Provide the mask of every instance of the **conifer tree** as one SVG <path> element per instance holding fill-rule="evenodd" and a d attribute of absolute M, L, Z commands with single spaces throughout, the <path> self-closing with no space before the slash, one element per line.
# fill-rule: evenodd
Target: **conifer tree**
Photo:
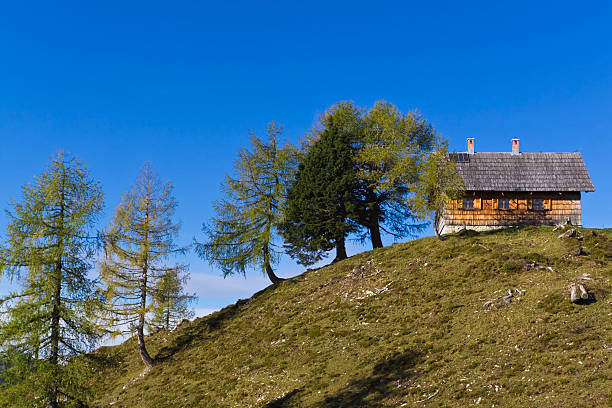
<path fill-rule="evenodd" d="M 78 402 L 81 398 L 70 385 L 74 382 L 64 364 L 77 354 L 91 349 L 102 333 L 95 313 L 102 299 L 97 295 L 95 283 L 87 276 L 92 266 L 90 262 L 95 250 L 96 238 L 91 232 L 103 206 L 103 196 L 99 182 L 92 180 L 86 168 L 74 158 L 59 152 L 50 162 L 44 172 L 22 188 L 22 199 L 18 202 L 13 201 L 8 211 L 7 239 L 0 250 L 0 274 L 19 288 L 0 300 L 0 350 L 8 359 L 8 366 L 3 374 L 4 380 L 0 385 L 0 406 L 41 406 L 58 407 L 65 402 Z"/>
<path fill-rule="evenodd" d="M 318 137 L 309 146 L 299 167 L 289 190 L 282 223 L 280 229 L 286 243 L 287 252 L 302 264 L 308 265 L 320 260 L 328 250 L 336 249 L 336 260 L 341 260 L 347 257 L 345 242 L 347 235 L 358 230 L 359 226 L 353 220 L 358 217 L 359 193 L 359 185 L 354 158 L 358 144 L 358 132 L 355 126 L 355 107 L 349 103 L 340 103 L 329 109 L 322 117 L 322 129 L 318 131 Z"/>
<path fill-rule="evenodd" d="M 179 264 L 167 265 L 166 262 L 170 255 L 185 252 L 186 248 L 178 248 L 174 241 L 180 226 L 172 221 L 177 203 L 172 194 L 172 184 L 168 182 L 164 184 L 154 172 L 150 163 L 145 163 L 133 188 L 126 193 L 117 208 L 108 232 L 104 259 L 101 263 L 101 276 L 107 287 L 107 298 L 110 304 L 110 324 L 117 328 L 114 334 L 131 333 L 136 330 L 140 355 L 145 365 L 149 368 L 154 364 L 154 360 L 147 351 L 144 334 L 152 307 L 152 301 L 160 289 L 166 274 L 178 274 L 187 267 Z"/>
<path fill-rule="evenodd" d="M 443 227 L 441 223 L 441 213 L 447 200 L 457 199 L 463 196 L 464 190 L 464 186 L 463 181 L 456 170 L 455 163 L 448 151 L 448 142 L 437 138 L 436 141 L 436 148 L 430 152 L 421 164 L 420 175 L 414 189 L 415 193 L 411 198 L 412 206 L 417 214 L 424 219 L 429 218 L 433 220 L 434 231 L 438 239 L 442 239 L 441 234 Z"/>
<path fill-rule="evenodd" d="M 420 222 L 433 217 L 435 234 L 439 237 L 439 216 L 445 199 L 459 197 L 463 188 L 462 182 L 449 158 L 446 141 L 417 113 L 401 114 L 395 106 L 387 102 L 379 101 L 366 114 L 364 135 L 357 159 L 359 166 L 359 177 L 365 184 L 374 214 L 380 214 L 379 218 L 389 228 L 384 230 L 397 237 L 403 237 L 420 230 L 426 225 Z M 369 220 L 376 220 L 371 215 Z"/>
<path fill-rule="evenodd" d="M 169 270 L 160 278 L 158 286 L 153 296 L 152 303 L 152 315 L 150 323 L 150 328 L 163 328 L 168 330 L 175 326 L 183 320 L 192 318 L 194 314 L 193 310 L 188 307 L 196 299 L 195 295 L 184 293 L 184 285 L 190 276 L 178 268 L 175 270 Z"/>
<path fill-rule="evenodd" d="M 267 128 L 267 141 L 260 140 L 253 132 L 251 136 L 251 150 L 243 149 L 239 152 L 235 165 L 235 177 L 227 176 L 222 187 L 226 197 L 213 203 L 215 214 L 210 223 L 203 225 L 203 231 L 208 239 L 203 243 L 196 242 L 196 251 L 200 256 L 221 269 L 225 276 L 236 273 L 245 275 L 247 268 L 259 268 L 275 285 L 282 280 L 275 274 L 272 266 L 277 263 L 282 252 L 279 247 L 277 230 L 286 197 L 286 191 L 294 171 L 297 159 L 297 150 L 288 144 L 280 146 L 279 138 L 282 133 L 282 126 L 272 121 Z"/>
<path fill-rule="evenodd" d="M 436 148 L 436 133 L 432 126 L 414 111 L 404 115 L 393 104 L 383 101 L 379 101 L 360 118 L 363 122 L 359 150 L 356 156 L 357 167 L 362 189 L 362 204 L 359 222 L 369 229 L 374 249 L 382 246 L 380 228 L 396 238 L 404 238 L 422 230 L 424 226 L 414 208 L 414 201 L 410 199 L 414 193 L 416 183 L 420 178 L 424 163 L 430 152 Z"/>

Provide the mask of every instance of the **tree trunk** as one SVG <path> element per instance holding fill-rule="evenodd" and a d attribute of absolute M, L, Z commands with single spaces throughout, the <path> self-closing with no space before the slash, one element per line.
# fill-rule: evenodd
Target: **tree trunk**
<path fill-rule="evenodd" d="M 345 245 L 345 240 L 343 235 L 341 238 L 337 238 L 336 241 L 336 253 L 337 253 L 336 257 L 333 262 L 336 262 L 347 258 L 347 255 Z"/>
<path fill-rule="evenodd" d="M 383 246 L 382 240 L 381 238 L 380 229 L 378 221 L 378 217 L 376 217 L 376 218 L 372 220 L 369 226 L 369 228 L 372 244 L 373 249 L 380 248 L 384 247 Z"/>
<path fill-rule="evenodd" d="M 266 246 L 264 246 L 263 250 L 265 269 L 268 277 L 274 285 L 275 285 L 279 283 L 285 279 L 276 276 L 271 266 L 269 259 L 269 248 Z"/>
<path fill-rule="evenodd" d="M 369 204 L 368 207 L 369 208 L 366 212 L 366 226 L 369 230 L 373 249 L 380 248 L 384 247 L 383 246 L 380 232 L 380 228 L 379 224 L 380 220 L 380 215 L 381 211 L 379 201 L 383 197 L 379 197 L 372 191 L 367 192 L 367 199 L 371 206 Z"/>
<path fill-rule="evenodd" d="M 170 304 L 168 303 L 169 304 L 165 307 L 167 308 L 166 311 L 166 330 L 170 330 Z"/>
<path fill-rule="evenodd" d="M 152 367 L 154 362 L 146 348 L 144 336 L 144 328 L 145 322 L 148 274 L 148 251 L 149 247 L 148 238 L 149 240 L 148 233 L 150 228 L 149 219 L 150 197 L 149 184 L 147 184 L 146 196 L 145 223 L 143 242 L 144 258 L 143 256 L 141 291 L 140 307 L 139 316 L 139 321 L 137 330 L 138 338 L 139 350 L 142 360 L 146 367 Z"/>
<path fill-rule="evenodd" d="M 266 263 L 265 267 L 266 271 L 268 277 L 274 285 L 275 285 L 283 281 L 284 279 L 279 277 L 276 275 L 275 274 L 269 263 Z"/>
<path fill-rule="evenodd" d="M 436 236 L 438 240 L 443 240 L 446 238 L 441 235 L 440 226 L 440 211 L 435 211 L 434 214 L 434 231 Z"/>
<path fill-rule="evenodd" d="M 146 297 L 147 293 L 146 289 L 147 285 L 147 272 L 148 268 L 145 262 L 141 291 L 139 319 L 137 330 L 139 350 L 142 360 L 147 367 L 151 367 L 154 362 L 150 356 L 146 348 L 144 336 L 145 313 L 146 309 Z"/>
<path fill-rule="evenodd" d="M 150 356 L 147 350 L 145 345 L 144 334 L 144 330 L 143 325 L 145 324 L 140 322 L 137 330 L 138 334 L 138 338 L 139 350 L 141 358 L 144 363 L 147 367 L 153 367 L 154 361 Z M 144 319 L 139 319 L 142 320 Z"/>
<path fill-rule="evenodd" d="M 54 291 L 52 301 L 50 346 L 51 350 L 49 358 L 49 362 L 52 364 L 55 371 L 50 385 L 48 398 L 50 408 L 55 408 L 59 407 L 58 396 L 59 391 L 58 386 L 58 374 L 57 370 L 59 365 L 60 322 L 60 317 L 62 280 L 63 265 L 62 261 L 63 243 L 65 204 L 65 180 L 66 176 L 64 167 L 62 172 L 60 202 L 60 207 L 58 216 L 59 220 L 59 229 L 60 233 L 58 242 L 59 254 L 59 259 L 56 261 L 54 273 Z"/>
<path fill-rule="evenodd" d="M 62 261 L 56 263 L 54 274 L 55 276 L 55 287 L 52 302 L 51 325 L 51 336 L 50 340 L 51 344 L 51 352 L 49 358 L 49 362 L 57 369 L 59 362 L 59 350 L 60 328 L 60 314 L 62 271 Z M 58 387 L 56 375 L 54 375 L 48 392 L 49 404 L 51 408 L 58 408 Z"/>

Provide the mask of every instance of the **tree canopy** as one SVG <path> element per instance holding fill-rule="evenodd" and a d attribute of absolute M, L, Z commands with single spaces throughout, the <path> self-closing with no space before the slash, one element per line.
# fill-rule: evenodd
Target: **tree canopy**
<path fill-rule="evenodd" d="M 359 188 L 354 159 L 358 140 L 358 132 L 355 128 L 355 107 L 348 103 L 342 103 L 331 108 L 322 116 L 322 128 L 318 133 L 317 138 L 309 145 L 299 166 L 287 195 L 287 200 L 280 229 L 286 243 L 287 252 L 302 264 L 308 265 L 320 260 L 327 251 L 336 248 L 336 261 L 347 258 L 345 243 L 347 235 L 358 230 L 358 224 L 352 220 L 357 218 L 358 192 Z"/>
<path fill-rule="evenodd" d="M 173 187 L 170 182 L 163 183 L 154 172 L 150 163 L 145 163 L 136 182 L 135 186 L 126 193 L 117 207 L 108 232 L 104 258 L 100 265 L 101 276 L 107 287 L 107 298 L 109 302 L 109 312 L 110 324 L 116 328 L 115 334 L 137 332 L 140 355 L 146 366 L 152 366 L 154 362 L 146 347 L 144 333 L 147 324 L 151 318 L 149 313 L 155 310 L 153 300 L 163 289 L 164 279 L 169 275 L 173 280 L 188 268 L 181 264 L 168 264 L 167 260 L 173 254 L 186 252 L 186 248 L 178 247 L 174 241 L 180 226 L 172 221 L 177 203 L 172 194 Z"/>
<path fill-rule="evenodd" d="M 267 128 L 267 140 L 262 140 L 252 131 L 251 136 L 251 150 L 245 148 L 241 149 L 234 164 L 234 176 L 227 175 L 222 188 L 225 197 L 212 203 L 215 214 L 209 223 L 203 225 L 203 231 L 208 239 L 203 243 L 196 242 L 195 250 L 200 256 L 221 269 L 225 276 L 237 273 L 245 275 L 247 268 L 259 268 L 275 284 L 281 281 L 271 267 L 277 263 L 282 252 L 278 237 L 278 226 L 286 198 L 287 190 L 297 162 L 297 150 L 288 143 L 281 145 L 282 126 L 272 121 Z"/>
<path fill-rule="evenodd" d="M 422 230 L 426 225 L 416 207 L 421 196 L 419 192 L 420 182 L 431 152 L 436 151 L 441 140 L 431 125 L 416 112 L 401 113 L 396 106 L 385 101 L 379 101 L 362 115 L 363 129 L 359 150 L 356 156 L 359 179 L 363 182 L 364 199 L 363 224 L 369 228 L 373 241 L 374 247 L 381 246 L 379 227 L 396 238 L 409 237 Z"/>
<path fill-rule="evenodd" d="M 103 333 L 96 314 L 102 300 L 93 281 L 88 277 L 97 237 L 93 230 L 103 206 L 103 194 L 99 182 L 93 180 L 85 166 L 69 155 L 60 152 L 52 158 L 45 171 L 30 183 L 22 186 L 22 201 L 12 201 L 8 213 L 7 239 L 0 250 L 0 274 L 19 285 L 19 289 L 0 299 L 0 348 L 9 358 L 9 366 L 3 375 L 5 379 L 0 385 L 0 405 L 29 406 L 34 400 L 54 408 L 60 406 L 60 401 L 74 401 L 80 398 L 70 386 L 75 380 L 64 366 L 67 361 L 79 353 L 90 350 Z"/>
<path fill-rule="evenodd" d="M 369 233 L 373 248 L 383 247 L 381 230 L 397 238 L 413 236 L 425 227 L 421 202 L 422 195 L 417 191 L 422 186 L 421 179 L 431 152 L 436 151 L 441 140 L 431 125 L 416 112 L 402 113 L 394 105 L 381 100 L 368 110 L 359 108 L 352 102 L 343 101 L 334 105 L 321 116 L 321 127 L 314 129 L 308 137 L 303 157 L 293 182 L 288 192 L 288 199 L 281 230 L 285 239 L 288 253 L 302 263 L 308 264 L 318 261 L 326 251 L 336 248 L 338 260 L 346 257 L 344 243 L 349 234 L 356 234 L 357 239 L 364 240 Z"/>
<path fill-rule="evenodd" d="M 150 328 L 153 330 L 161 328 L 168 330 L 177 325 L 184 319 L 188 319 L 194 317 L 194 312 L 190 308 L 190 304 L 196 300 L 195 294 L 191 294 L 185 293 L 185 285 L 190 275 L 178 269 L 169 269 L 160 278 L 152 299 L 152 316 L 149 323 Z"/>
<path fill-rule="evenodd" d="M 441 212 L 443 211 L 445 203 L 452 199 L 460 198 L 464 192 L 464 186 L 463 181 L 457 172 L 454 161 L 449 157 L 448 146 L 448 142 L 437 137 L 435 150 L 430 151 L 426 159 L 422 161 L 421 166 L 420 175 L 414 189 L 415 193 L 412 200 L 413 208 L 420 218 L 425 219 L 429 218 L 433 219 L 434 232 L 440 240 L 443 227 L 441 224 Z"/>

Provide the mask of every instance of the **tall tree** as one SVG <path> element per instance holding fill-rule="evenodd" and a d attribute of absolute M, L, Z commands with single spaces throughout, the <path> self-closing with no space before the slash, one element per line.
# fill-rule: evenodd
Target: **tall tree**
<path fill-rule="evenodd" d="M 357 217 L 357 203 L 360 198 L 355 195 L 359 188 L 354 160 L 358 139 L 353 118 L 358 114 L 355 107 L 350 103 L 339 103 L 328 109 L 321 119 L 322 128 L 317 133 L 317 137 L 310 145 L 297 171 L 294 179 L 288 191 L 288 196 L 280 229 L 286 242 L 287 252 L 302 264 L 308 265 L 320 260 L 328 250 L 336 249 L 336 261 L 347 258 L 345 243 L 347 235 L 358 230 L 358 225 L 352 220 Z"/>
<path fill-rule="evenodd" d="M 210 223 L 203 225 L 203 231 L 207 237 L 207 241 L 203 243 L 196 242 L 195 250 L 200 256 L 221 269 L 225 276 L 237 273 L 245 275 L 247 268 L 259 268 L 275 285 L 282 280 L 275 273 L 272 266 L 277 263 L 281 253 L 277 229 L 286 197 L 287 188 L 295 168 L 297 159 L 297 150 L 289 144 L 281 144 L 279 140 L 283 127 L 273 121 L 268 125 L 266 142 L 260 139 L 251 131 L 251 150 L 244 148 L 240 151 L 234 165 L 235 177 L 227 176 L 222 187 L 225 197 L 213 203 L 215 214 Z"/>
<path fill-rule="evenodd" d="M 103 207 L 103 195 L 99 182 L 93 180 L 86 168 L 74 158 L 59 152 L 49 163 L 46 170 L 31 183 L 22 187 L 23 199 L 19 202 L 13 201 L 8 211 L 7 240 L 0 250 L 0 275 L 19 285 L 19 289 L 0 299 L 0 349 L 15 358 L 7 370 L 8 380 L 0 384 L 0 399 L 13 406 L 15 401 L 41 401 L 51 407 L 60 407 L 60 401 L 79 399 L 68 388 L 64 363 L 77 354 L 92 348 L 102 333 L 95 312 L 101 301 L 93 281 L 87 277 L 92 266 L 89 260 L 93 256 L 96 240 L 92 231 Z"/>
<path fill-rule="evenodd" d="M 424 161 L 436 146 L 437 136 L 432 126 L 414 111 L 404 115 L 393 104 L 383 101 L 379 101 L 361 117 L 363 122 L 359 150 L 356 156 L 358 176 L 362 183 L 362 204 L 359 222 L 369 229 L 373 247 L 382 247 L 380 229 L 398 238 L 409 236 L 423 229 L 425 225 L 419 221 L 413 201 L 408 199 L 414 194 L 414 186 L 420 178 Z"/>
<path fill-rule="evenodd" d="M 154 364 L 154 360 L 147 351 L 144 334 L 149 317 L 153 298 L 158 292 L 165 276 L 169 273 L 176 273 L 185 270 L 185 266 L 179 264 L 167 265 L 166 261 L 172 254 L 185 252 L 186 248 L 178 247 L 174 242 L 180 226 L 172 221 L 177 203 L 172 194 L 173 188 L 171 182 L 163 183 L 154 172 L 150 163 L 145 163 L 133 188 L 126 193 L 117 208 L 109 229 L 104 259 L 101 263 L 101 276 L 107 287 L 107 297 L 109 301 L 111 323 L 116 329 L 115 334 L 131 333 L 135 330 L 137 334 L 140 354 L 145 366 L 150 367 Z"/>
<path fill-rule="evenodd" d="M 160 278 L 159 283 L 152 300 L 152 315 L 150 325 L 153 328 L 163 328 L 167 330 L 175 326 L 184 319 L 189 319 L 193 317 L 194 311 L 188 306 L 196 299 L 195 295 L 185 293 L 184 287 L 189 275 L 180 270 L 169 270 Z"/>
<path fill-rule="evenodd" d="M 455 163 L 453 159 L 453 155 L 448 153 L 448 142 L 437 137 L 435 147 L 421 163 L 420 175 L 414 189 L 415 194 L 411 198 L 412 206 L 421 218 L 431 218 L 433 222 L 434 231 L 439 240 L 441 237 L 441 231 L 443 227 L 441 223 L 441 213 L 447 200 L 457 199 L 463 196 L 464 190 L 463 180 L 456 171 Z"/>

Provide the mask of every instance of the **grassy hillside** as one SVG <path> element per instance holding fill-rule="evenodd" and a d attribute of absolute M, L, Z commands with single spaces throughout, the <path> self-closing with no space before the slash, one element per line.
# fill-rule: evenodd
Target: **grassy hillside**
<path fill-rule="evenodd" d="M 442 242 L 430 237 L 361 254 L 328 267 L 310 271 L 228 307 L 208 317 L 189 322 L 173 332 L 161 332 L 149 337 L 150 350 L 163 361 L 144 376 L 134 338 L 120 346 L 101 348 L 95 355 L 98 366 L 91 381 L 97 406 L 130 407 L 376 407 L 517 406 L 568 407 L 612 406 L 612 230 L 581 230 L 582 238 L 558 239 L 551 227 L 530 227 L 489 233 L 456 235 Z M 565 292 L 572 280 L 586 272 L 595 279 L 582 281 L 594 298 L 584 305 L 571 304 Z M 497 298 L 514 288 L 518 289 L 508 306 Z M 529 266 L 534 262 L 554 270 Z M 583 245 L 584 256 L 575 250 Z M 490 308 L 482 305 L 493 298 Z"/>

